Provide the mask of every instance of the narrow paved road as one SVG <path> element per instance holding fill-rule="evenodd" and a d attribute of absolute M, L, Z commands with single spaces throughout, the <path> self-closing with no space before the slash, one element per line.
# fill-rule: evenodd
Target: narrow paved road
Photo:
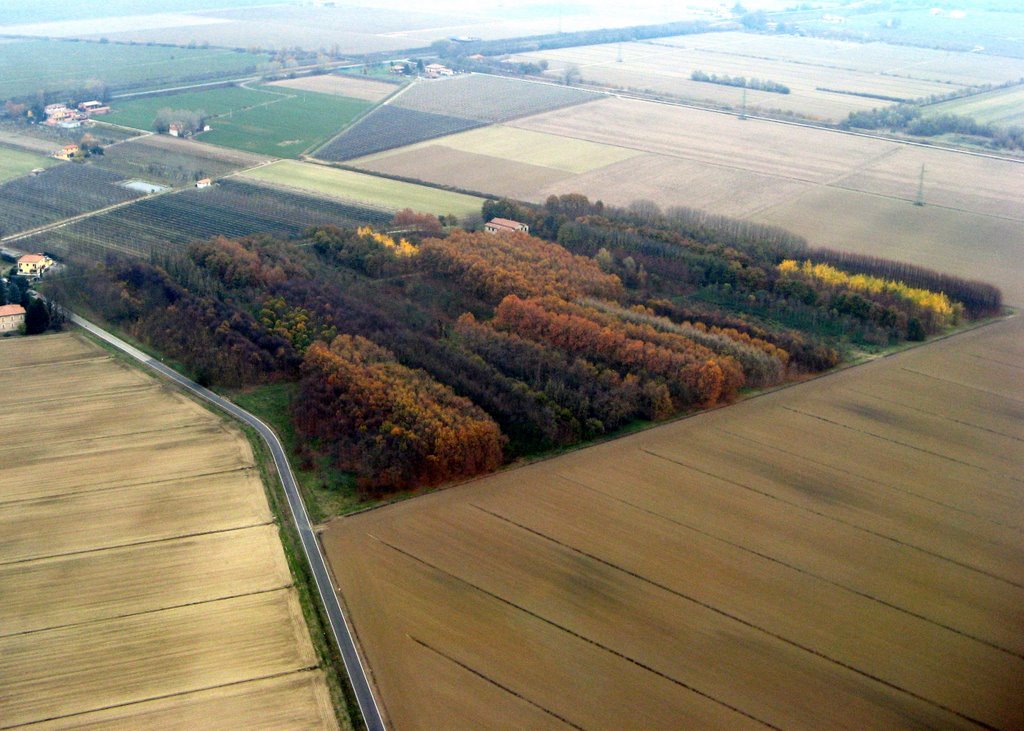
<path fill-rule="evenodd" d="M 269 426 L 253 415 L 187 378 L 94 324 L 72 313 L 69 318 L 75 324 L 147 366 L 161 375 L 255 429 L 269 446 L 296 524 L 307 560 L 318 589 L 368 731 L 385 731 L 385 726 L 365 672 L 355 647 L 354 639 L 341 608 L 328 570 L 281 442 Z"/>

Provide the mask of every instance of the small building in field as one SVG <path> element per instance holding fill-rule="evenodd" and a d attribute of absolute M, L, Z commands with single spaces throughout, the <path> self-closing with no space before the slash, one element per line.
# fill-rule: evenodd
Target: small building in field
<path fill-rule="evenodd" d="M 44 254 L 40 253 L 24 255 L 17 260 L 17 269 L 19 275 L 31 277 L 40 277 L 47 270 L 56 263 Z"/>
<path fill-rule="evenodd" d="M 182 126 L 176 123 L 169 124 L 168 134 L 175 137 L 178 137 L 182 135 L 183 130 Z"/>
<path fill-rule="evenodd" d="M 441 64 L 433 63 L 425 66 L 424 71 L 425 76 L 429 78 L 438 78 L 444 76 L 453 76 L 455 71 Z"/>
<path fill-rule="evenodd" d="M 212 180 L 209 178 L 204 178 L 196 181 L 196 188 L 201 189 L 210 187 L 212 184 Z"/>
<path fill-rule="evenodd" d="M 487 222 L 484 227 L 485 231 L 491 233 L 514 232 L 520 232 L 529 233 L 529 228 L 527 224 L 509 219 L 501 218 L 494 218 Z"/>
<path fill-rule="evenodd" d="M 79 153 L 80 149 L 77 144 L 66 144 L 58 151 L 53 154 L 54 159 L 69 160 Z"/>
<path fill-rule="evenodd" d="M 25 308 L 18 304 L 0 305 L 0 333 L 6 333 L 18 330 L 20 326 L 24 325 L 26 312 Z"/>
<path fill-rule="evenodd" d="M 79 110 L 87 115 L 101 115 L 111 112 L 110 107 L 99 101 L 94 100 L 92 101 L 83 102 L 78 105 Z"/>

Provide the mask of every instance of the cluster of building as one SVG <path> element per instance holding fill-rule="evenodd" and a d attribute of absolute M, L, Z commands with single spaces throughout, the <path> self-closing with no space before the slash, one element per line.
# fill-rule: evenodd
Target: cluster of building
<path fill-rule="evenodd" d="M 423 66 L 422 76 L 431 79 L 454 76 L 456 72 L 450 68 L 438 63 L 432 63 Z M 396 74 L 404 74 L 415 73 L 409 69 L 415 69 L 415 65 L 408 61 L 401 61 L 399 62 L 393 62 L 390 67 L 390 72 Z"/>
<path fill-rule="evenodd" d="M 31 279 L 39 279 L 47 271 L 56 264 L 54 260 L 42 253 L 23 255 L 16 260 L 16 271 L 17 275 Z M 25 324 L 26 308 L 20 304 L 0 305 L 0 335 L 6 335 L 18 331 Z M 3 278 L 0 282 L 0 287 L 5 286 L 7 280 Z M 4 256 L 10 256 L 10 252 L 4 251 Z"/>
<path fill-rule="evenodd" d="M 105 114 L 111 111 L 110 107 L 99 101 L 93 100 L 78 104 L 76 108 L 72 108 L 62 103 L 50 104 L 43 108 L 47 119 L 43 123 L 50 126 L 57 126 L 70 129 L 80 127 L 82 122 L 93 116 Z"/>

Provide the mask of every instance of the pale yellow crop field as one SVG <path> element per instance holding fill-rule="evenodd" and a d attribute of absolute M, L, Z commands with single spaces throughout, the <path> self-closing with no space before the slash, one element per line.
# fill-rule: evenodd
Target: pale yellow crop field
<path fill-rule="evenodd" d="M 0 449 L 0 636 L 0 728 L 40 723 L 50 727 L 327 728 L 338 728 L 330 694 L 310 638 L 249 445 L 241 433 L 182 395 L 114 358 L 79 335 L 65 334 L 0 340 L 3 445 Z"/>
<path fill-rule="evenodd" d="M 532 728 L 661 728 L 773 726 L 779 728 L 1019 728 L 1024 726 L 1024 448 L 1024 383 L 1018 366 L 1024 356 L 1024 319 L 1018 316 L 693 418 L 332 523 L 323 541 L 394 729 L 511 727 Z"/>
<path fill-rule="evenodd" d="M 504 195 L 531 200 L 540 187 L 549 188 L 578 175 L 593 172 L 644 155 L 638 150 L 606 144 L 601 144 L 503 125 L 493 125 L 359 158 L 349 163 L 367 171 L 419 179 L 469 190 L 492 191 L 498 186 Z"/>

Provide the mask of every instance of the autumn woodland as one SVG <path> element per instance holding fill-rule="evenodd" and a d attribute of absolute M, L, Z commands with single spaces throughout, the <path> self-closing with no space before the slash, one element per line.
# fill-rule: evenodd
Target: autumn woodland
<path fill-rule="evenodd" d="M 409 211 L 400 213 L 391 229 L 316 227 L 292 241 L 269 237 L 215 238 L 146 261 L 112 256 L 101 263 L 76 263 L 77 276 L 53 280 L 54 296 L 109 322 L 178 363 L 204 384 L 235 388 L 282 382 L 297 383 L 290 414 L 306 461 L 326 460 L 356 477 L 363 494 L 376 495 L 469 477 L 521 457 L 593 439 L 638 423 L 656 421 L 735 400 L 745 389 L 771 387 L 906 340 L 920 340 L 966 321 L 999 313 L 1002 298 L 995 287 L 889 261 L 814 249 L 786 231 L 680 209 L 662 211 L 649 202 L 618 209 L 567 194 L 538 207 L 506 200 L 488 200 L 482 213 L 527 222 L 533 234 L 469 232 Z"/>

